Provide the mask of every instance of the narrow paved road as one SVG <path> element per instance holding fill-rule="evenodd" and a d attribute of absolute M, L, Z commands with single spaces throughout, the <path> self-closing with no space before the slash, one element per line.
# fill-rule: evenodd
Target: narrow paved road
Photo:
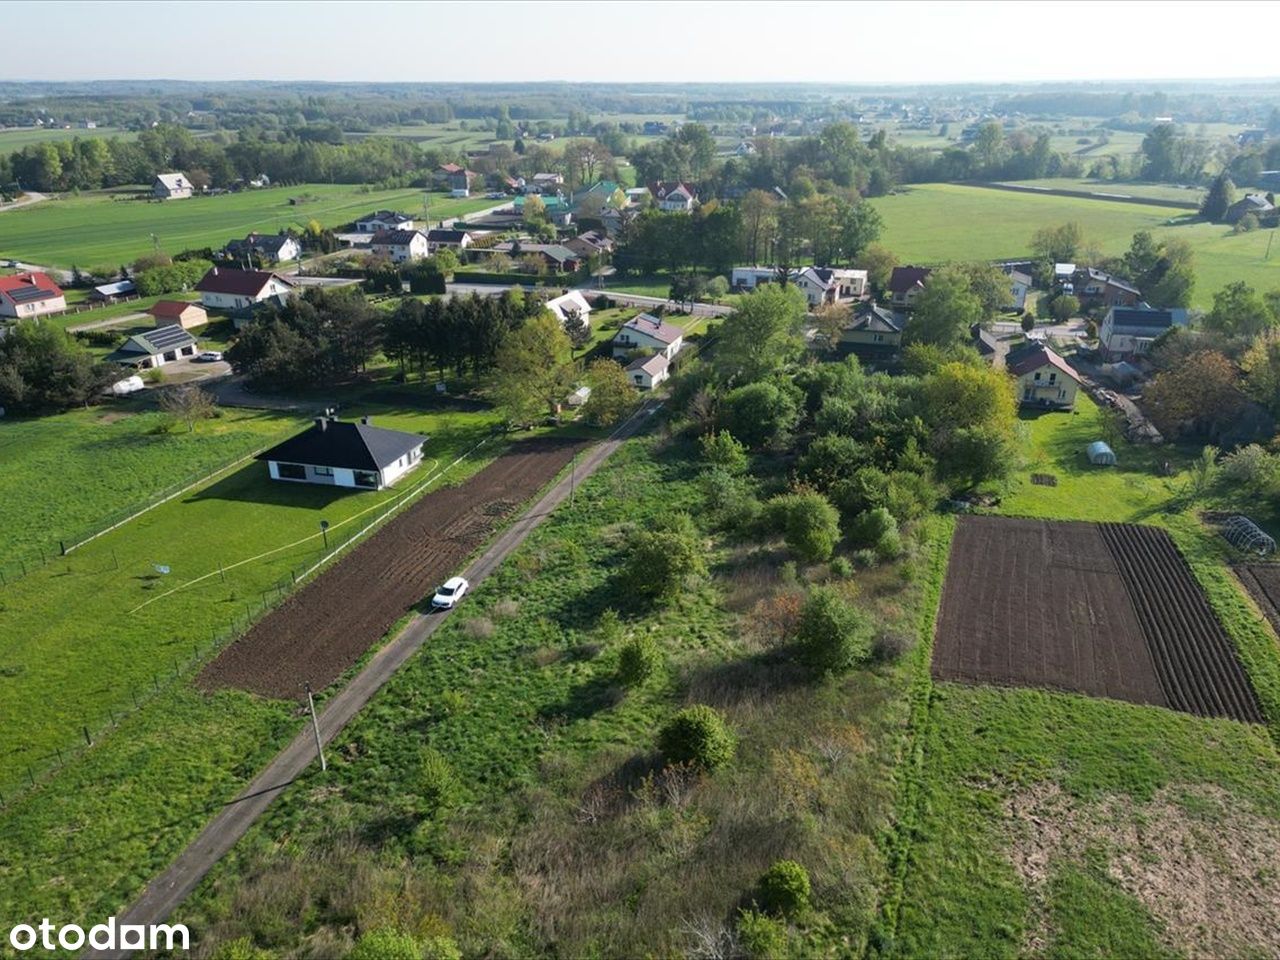
<path fill-rule="evenodd" d="M 315 759 L 314 736 L 309 724 L 239 795 L 222 809 L 164 873 L 151 882 L 132 906 L 118 920 L 119 924 L 152 924 L 163 923 L 208 872 L 237 843 L 278 794 L 290 785 Z M 622 442 L 639 430 L 662 404 L 649 401 L 606 440 L 590 449 L 567 478 L 561 479 L 489 545 L 465 574 L 474 586 L 479 584 L 530 535 L 559 504 L 570 497 L 571 483 L 579 483 L 594 473 Z M 449 617 L 452 611 L 429 615 L 418 615 L 371 659 L 367 666 L 327 703 L 318 718 L 321 740 L 327 744 Z M 126 957 L 133 951 L 88 951 L 82 955 L 87 958 Z"/>

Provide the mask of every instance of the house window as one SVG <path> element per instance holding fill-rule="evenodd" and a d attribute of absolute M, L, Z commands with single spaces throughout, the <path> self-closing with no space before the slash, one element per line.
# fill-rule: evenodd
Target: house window
<path fill-rule="evenodd" d="M 1056 382 L 1056 372 L 1051 372 L 1049 376 L 1049 383 L 1052 384 Z"/>
<path fill-rule="evenodd" d="M 884 339 L 882 334 L 873 334 L 873 342 L 878 343 L 882 343 Z"/>
<path fill-rule="evenodd" d="M 332 468 L 324 466 L 314 466 L 312 469 L 314 475 L 320 477 L 333 477 L 334 473 Z"/>
<path fill-rule="evenodd" d="M 1041 374 L 1040 372 L 1035 372 L 1033 379 L 1038 382 L 1041 378 Z"/>
<path fill-rule="evenodd" d="M 375 488 L 378 486 L 379 477 L 376 472 L 366 471 L 354 471 L 354 482 L 357 486 Z"/>
<path fill-rule="evenodd" d="M 281 479 L 300 480 L 306 480 L 306 468 L 302 465 L 287 463 L 277 463 L 277 474 Z"/>

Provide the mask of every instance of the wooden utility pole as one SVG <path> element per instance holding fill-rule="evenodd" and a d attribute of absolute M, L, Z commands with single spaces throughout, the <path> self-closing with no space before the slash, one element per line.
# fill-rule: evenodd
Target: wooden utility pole
<path fill-rule="evenodd" d="M 327 771 L 327 763 L 323 751 L 317 716 L 314 705 L 314 701 L 309 681 L 305 683 L 306 689 L 308 704 L 312 725 L 316 748 L 322 771 Z"/>

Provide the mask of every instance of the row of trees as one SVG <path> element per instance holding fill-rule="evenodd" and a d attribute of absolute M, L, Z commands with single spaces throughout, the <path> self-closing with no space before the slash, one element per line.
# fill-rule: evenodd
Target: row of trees
<path fill-rule="evenodd" d="M 36 321 L 23 321 L 9 328 L 0 340 L 0 407 L 11 413 L 42 413 L 87 403 L 121 375 L 114 365 L 99 362 L 70 336 L 53 326 Z"/>

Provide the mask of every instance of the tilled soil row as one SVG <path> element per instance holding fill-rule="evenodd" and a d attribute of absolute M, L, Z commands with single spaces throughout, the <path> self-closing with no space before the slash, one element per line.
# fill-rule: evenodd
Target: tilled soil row
<path fill-rule="evenodd" d="M 230 686 L 268 697 L 292 699 L 300 696 L 307 681 L 318 690 L 335 681 L 397 622 L 474 553 L 503 521 L 552 479 L 586 442 L 540 439 L 520 442 L 460 486 L 441 488 L 426 495 L 294 594 L 221 652 L 197 677 L 197 686 L 206 691 Z"/>

